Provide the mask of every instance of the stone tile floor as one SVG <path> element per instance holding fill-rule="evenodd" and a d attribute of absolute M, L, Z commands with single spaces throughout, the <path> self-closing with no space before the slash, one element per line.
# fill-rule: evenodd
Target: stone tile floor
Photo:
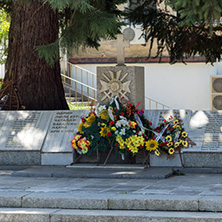
<path fill-rule="evenodd" d="M 51 192 L 58 193 L 87 193 L 95 195 L 98 194 L 114 194 L 147 195 L 186 195 L 191 196 L 195 195 L 202 196 L 222 196 L 222 179 L 221 174 L 187 174 L 183 176 L 175 176 L 165 179 L 129 179 L 95 178 L 65 178 L 43 177 L 15 177 L 11 176 L 12 171 L 0 171 L 0 192 L 21 192 L 34 193 L 38 192 L 51 193 Z"/>

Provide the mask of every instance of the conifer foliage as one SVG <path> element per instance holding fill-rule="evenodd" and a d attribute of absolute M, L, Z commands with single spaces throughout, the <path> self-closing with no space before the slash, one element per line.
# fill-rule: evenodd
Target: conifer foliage
<path fill-rule="evenodd" d="M 222 26 L 221 22 L 222 4 L 221 0 L 175 0 L 143 0 L 140 5 L 133 10 L 129 11 L 129 19 L 136 24 L 142 24 L 145 38 L 147 41 L 150 40 L 150 46 L 149 57 L 155 42 L 157 44 L 158 48 L 156 56 L 161 58 L 164 51 L 167 51 L 170 57 L 170 62 L 174 63 L 178 61 L 183 61 L 185 58 L 197 55 L 205 56 L 207 62 L 214 62 L 221 57 L 222 51 Z M 153 7 L 155 5 L 158 7 Z"/>
<path fill-rule="evenodd" d="M 13 82 L 18 91 L 19 96 L 21 97 L 22 105 L 29 109 L 41 110 L 68 109 L 64 96 L 64 92 L 61 80 L 59 61 L 59 49 L 63 50 L 73 47 L 77 49 L 81 46 L 99 47 L 100 38 L 112 38 L 118 33 L 122 24 L 120 17 L 121 13 L 118 9 L 118 4 L 124 3 L 126 0 L 0 0 L 0 9 L 3 8 L 11 15 L 11 22 L 9 34 L 9 40 L 8 55 L 6 65 L 6 71 L 5 82 Z"/>

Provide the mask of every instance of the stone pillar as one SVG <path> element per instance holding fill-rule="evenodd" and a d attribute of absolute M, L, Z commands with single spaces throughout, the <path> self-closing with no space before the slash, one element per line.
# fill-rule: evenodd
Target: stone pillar
<path fill-rule="evenodd" d="M 136 106 L 140 101 L 139 109 L 145 108 L 145 102 L 144 79 L 144 67 L 132 66 L 106 66 L 104 67 L 97 67 L 97 103 L 102 104 L 108 104 L 114 96 L 122 97 L 126 100 L 128 100 Z"/>

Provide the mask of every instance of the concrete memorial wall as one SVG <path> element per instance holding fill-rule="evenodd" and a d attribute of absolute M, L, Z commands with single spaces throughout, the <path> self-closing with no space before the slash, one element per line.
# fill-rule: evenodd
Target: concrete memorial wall
<path fill-rule="evenodd" d="M 49 125 L 47 134 L 41 151 L 42 153 L 41 158 L 42 156 L 41 163 L 43 165 L 65 165 L 69 164 L 73 162 L 73 157 L 72 152 L 71 141 L 74 137 L 77 132 L 77 128 L 80 122 L 80 117 L 87 115 L 89 111 L 80 110 L 82 111 L 55 111 L 51 112 L 51 120 Z"/>
<path fill-rule="evenodd" d="M 73 151 L 71 145 L 71 141 L 76 133 L 81 116 L 86 116 L 89 111 L 0 111 L 0 122 L 1 126 L 0 137 L 0 165 L 70 165 L 73 161 Z M 163 120 L 173 116 L 182 120 L 189 137 L 196 143 L 196 146 L 181 150 L 183 161 L 185 167 L 222 167 L 222 111 L 211 111 L 171 110 L 145 110 L 145 117 L 152 122 L 154 127 L 160 124 Z M 150 157 L 150 166 L 170 166 L 168 167 L 182 166 L 178 154 L 175 159 L 168 159 L 163 154 L 160 158 L 152 154 Z M 89 156 L 82 158 L 82 161 L 92 162 L 96 159 L 94 155 L 91 161 Z"/>
<path fill-rule="evenodd" d="M 196 145 L 182 150 L 182 155 L 183 163 L 185 167 L 222 167 L 222 111 L 208 111 L 198 110 L 194 111 L 188 110 L 152 110 L 148 111 L 145 111 L 146 118 L 153 122 L 154 127 L 161 123 L 165 119 L 169 118 L 171 116 L 181 119 L 184 123 L 184 127 L 189 137 Z M 151 155 L 150 160 L 150 166 L 181 166 L 181 162 L 178 153 L 175 159 L 168 159 L 164 156 L 158 157 L 154 155 Z"/>
<path fill-rule="evenodd" d="M 0 165 L 67 165 L 73 162 L 73 157 L 71 145 L 71 141 L 77 131 L 77 127 L 80 121 L 80 117 L 83 115 L 87 115 L 88 111 L 84 111 L 79 111 L 0 111 L 0 123 L 1 127 L 0 136 Z"/>

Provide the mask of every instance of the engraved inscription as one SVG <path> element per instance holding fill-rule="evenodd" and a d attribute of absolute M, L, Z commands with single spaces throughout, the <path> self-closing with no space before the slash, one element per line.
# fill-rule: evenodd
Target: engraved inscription
<path fill-rule="evenodd" d="M 79 122 L 79 115 L 74 115 L 73 112 L 57 112 L 53 120 L 53 122 L 51 128 L 50 133 L 74 133 L 75 129 Z"/>
<path fill-rule="evenodd" d="M 30 138 L 32 133 L 35 126 L 39 118 L 40 114 L 40 111 L 39 113 L 35 112 L 36 113 L 25 113 L 22 115 L 18 115 L 12 126 L 12 128 L 10 132 L 7 137 L 7 140 L 5 144 L 5 148 L 24 148 L 24 143 L 27 141 L 23 141 L 23 139 L 25 140 L 23 135 L 25 135 Z"/>
<path fill-rule="evenodd" d="M 160 113 L 159 120 L 159 124 L 161 124 L 164 120 L 165 119 L 169 119 L 171 117 L 176 118 L 174 119 L 179 118 L 180 118 L 180 111 L 176 111 L 170 112 L 172 111 L 168 112 L 170 111 L 164 111 L 166 112 L 162 111 Z M 185 115 L 188 115 L 188 112 L 185 112 Z"/>
<path fill-rule="evenodd" d="M 201 148 L 202 151 L 222 151 L 222 115 L 218 114 L 220 113 L 214 112 L 213 111 L 209 114 L 210 113 L 204 113 L 206 114 L 209 121 L 208 122 L 206 125 L 204 132 L 204 135 Z"/>

